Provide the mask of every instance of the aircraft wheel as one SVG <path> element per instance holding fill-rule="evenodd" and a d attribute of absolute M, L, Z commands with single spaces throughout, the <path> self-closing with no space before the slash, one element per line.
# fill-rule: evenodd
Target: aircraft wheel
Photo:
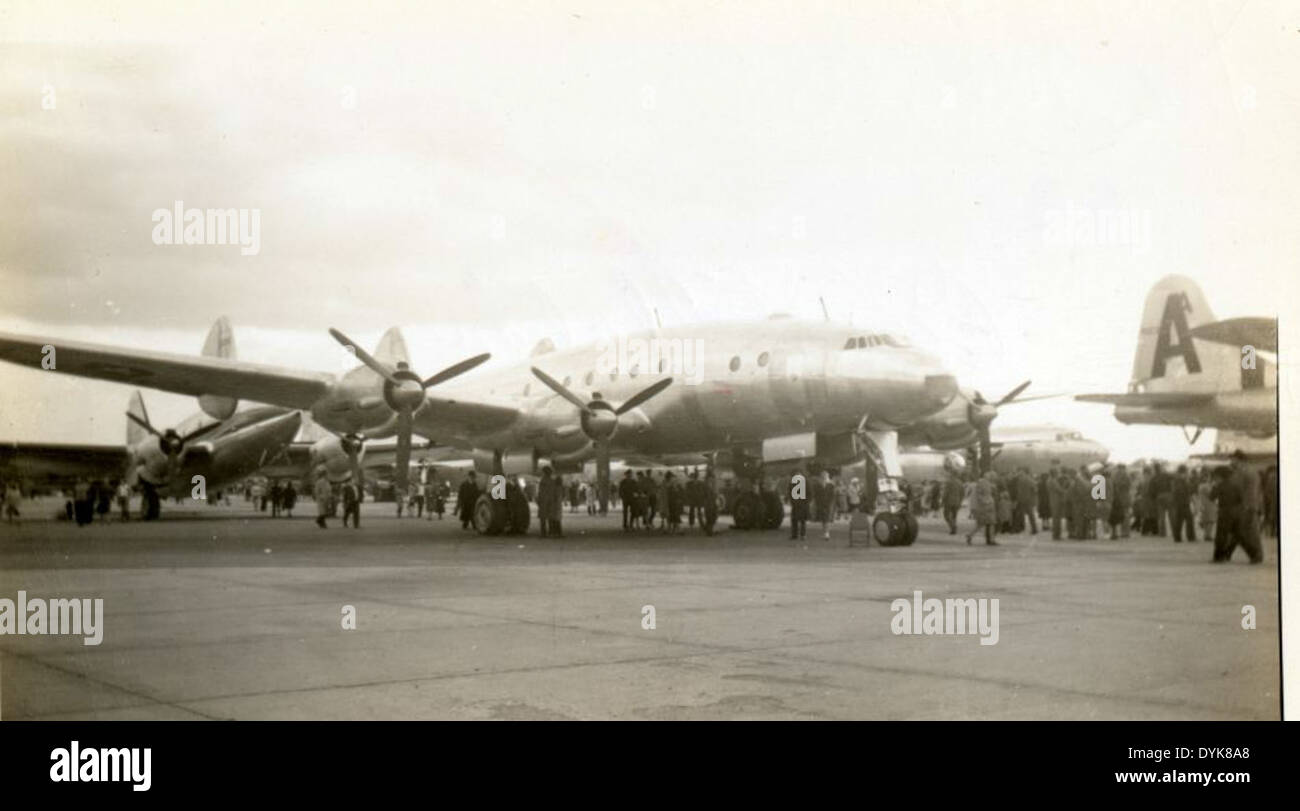
<path fill-rule="evenodd" d="M 531 518 L 531 511 L 529 502 L 523 492 L 517 487 L 509 487 L 507 491 L 507 503 L 509 518 L 509 534 L 521 534 L 526 533 L 529 527 Z"/>
<path fill-rule="evenodd" d="M 480 495 L 475 503 L 473 515 L 473 524 L 478 533 L 484 535 L 499 535 L 505 528 L 509 517 L 508 500 L 493 499 L 486 493 Z"/>
<path fill-rule="evenodd" d="M 915 517 L 910 514 L 904 514 L 900 516 L 903 521 L 903 535 L 898 545 L 911 545 L 917 538 L 919 531 L 919 526 Z"/>
<path fill-rule="evenodd" d="M 735 528 L 745 530 L 761 525 L 760 519 L 762 506 L 757 496 L 751 493 L 741 493 L 736 498 L 732 506 L 733 524 Z"/>
<path fill-rule="evenodd" d="M 766 529 L 778 529 L 782 525 L 785 514 L 785 508 L 779 494 L 768 491 L 761 494 L 762 502 L 764 509 L 762 527 Z"/>
<path fill-rule="evenodd" d="M 873 523 L 873 534 L 879 545 L 885 546 L 901 545 L 901 539 L 905 534 L 905 523 L 900 515 L 892 513 L 882 513 L 876 517 Z"/>

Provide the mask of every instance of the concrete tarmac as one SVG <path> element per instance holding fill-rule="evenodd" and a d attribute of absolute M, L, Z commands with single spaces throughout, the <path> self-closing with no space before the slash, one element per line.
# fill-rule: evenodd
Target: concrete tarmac
<path fill-rule="evenodd" d="M 1278 719 L 1280 710 L 1277 543 L 1270 540 L 1265 564 L 1210 565 L 1210 544 L 1135 537 L 1126 541 L 1053 542 L 1048 534 L 1004 536 L 999 547 L 968 546 L 933 519 L 923 519 L 921 537 L 912 547 L 850 546 L 844 521 L 823 542 L 819 528 L 804 542 L 788 541 L 788 530 L 675 536 L 620 530 L 618 519 L 565 515 L 566 538 L 515 537 L 479 538 L 452 520 L 396 519 L 393 504 L 365 504 L 361 530 L 315 527 L 312 502 L 302 501 L 294 519 L 272 519 L 245 506 L 165 508 L 163 521 L 77 526 L 57 520 L 0 527 L 0 598 L 103 598 L 103 644 L 87 647 L 80 636 L 0 635 L 0 717 L 7 719 Z M 895 635 L 891 602 L 920 590 L 926 598 L 999 599 L 998 642 L 982 646 L 977 635 Z M 1256 629 L 1243 629 L 1243 606 L 1254 606 Z M 346 605 L 355 609 L 355 630 L 342 628 Z"/>

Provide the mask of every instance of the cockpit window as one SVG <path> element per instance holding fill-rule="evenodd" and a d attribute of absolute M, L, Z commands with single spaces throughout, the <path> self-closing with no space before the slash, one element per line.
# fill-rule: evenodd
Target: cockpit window
<path fill-rule="evenodd" d="M 850 337 L 844 347 L 843 346 L 844 350 L 851 350 L 857 348 L 857 341 L 861 339 L 857 339 Z"/>
<path fill-rule="evenodd" d="M 911 345 L 904 337 L 888 334 L 882 336 L 885 343 L 889 346 L 899 348 L 907 348 Z"/>

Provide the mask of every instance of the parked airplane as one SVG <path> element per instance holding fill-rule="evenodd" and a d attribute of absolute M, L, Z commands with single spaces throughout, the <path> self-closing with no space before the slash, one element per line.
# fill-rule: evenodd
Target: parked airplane
<path fill-rule="evenodd" d="M 1050 470 L 1055 461 L 1065 468 L 1078 468 L 1104 462 L 1109 458 L 1109 450 L 1099 443 L 1085 437 L 1074 429 L 1061 426 L 1044 425 L 1034 426 L 1010 427 L 993 431 L 991 442 L 990 469 L 1001 474 L 1015 473 L 1027 467 L 1034 476 Z M 905 477 L 910 481 L 933 480 L 945 477 L 945 463 L 955 451 L 925 450 L 909 450 L 903 453 L 902 461 Z"/>
<path fill-rule="evenodd" d="M 100 379 L 138 381 L 171 392 L 250 399 L 310 411 L 315 421 L 331 431 L 372 437 L 398 435 L 397 476 L 406 478 L 411 433 L 471 452 L 480 468 L 497 474 L 533 470 L 543 456 L 564 467 L 597 460 L 602 494 L 606 494 L 611 453 L 644 455 L 732 450 L 733 456 L 758 464 L 797 458 L 837 465 L 871 454 L 888 475 L 900 475 L 896 430 L 946 406 L 957 393 L 956 381 L 935 358 L 893 335 L 867 335 L 849 326 L 775 318 L 758 323 L 712 324 L 647 331 L 571 350 L 542 352 L 521 364 L 461 382 L 442 393 L 430 389 L 480 364 L 488 355 L 472 357 L 424 380 L 412 372 L 400 331 L 389 329 L 372 356 L 335 329 L 330 333 L 364 364 L 341 377 L 245 363 L 0 333 L 0 360 L 40 367 L 43 347 L 57 348 L 57 371 Z M 475 507 L 476 527 L 494 534 L 528 519 L 514 500 L 483 497 Z M 779 497 L 770 492 L 763 499 L 766 511 L 783 512 Z"/>
<path fill-rule="evenodd" d="M 1152 288 L 1145 302 L 1129 390 L 1121 394 L 1088 394 L 1076 396 L 1078 401 L 1114 404 L 1116 419 L 1127 424 L 1179 425 L 1196 427 L 1188 439 L 1193 443 L 1205 427 L 1245 432 L 1257 438 L 1277 434 L 1277 320 L 1270 318 L 1246 318 L 1217 321 L 1197 284 L 1184 276 L 1165 276 Z"/>
<path fill-rule="evenodd" d="M 976 447 L 978 454 L 976 459 L 978 470 L 988 470 L 994 457 L 991 433 L 992 425 L 999 415 L 1001 408 L 1009 404 L 1029 402 L 1059 396 L 1054 394 L 1020 397 L 1032 382 L 1025 380 L 994 403 L 989 403 L 979 391 L 971 389 L 962 390 L 945 408 L 900 430 L 899 442 L 910 451 L 926 447 L 938 451 L 961 450 Z"/>
<path fill-rule="evenodd" d="M 115 446 L 67 443 L 12 442 L 0 446 L 0 476 L 38 485 L 66 486 L 81 478 L 128 482 L 141 488 L 144 518 L 157 518 L 161 497 L 192 495 L 196 476 L 202 476 L 205 490 L 215 491 L 250 474 L 289 443 L 298 431 L 301 415 L 285 407 L 259 406 L 239 411 L 237 399 L 221 396 L 199 396 L 200 411 L 174 427 L 161 431 L 151 423 L 140 391 L 133 392 L 127 412 L 125 445 Z M 229 322 L 223 317 L 212 325 L 204 344 L 203 358 L 233 362 L 235 350 Z"/>

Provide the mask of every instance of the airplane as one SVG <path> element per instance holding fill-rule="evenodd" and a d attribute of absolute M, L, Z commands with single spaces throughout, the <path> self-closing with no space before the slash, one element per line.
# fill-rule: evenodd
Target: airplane
<path fill-rule="evenodd" d="M 956 397 L 942 410 L 919 420 L 900 430 L 899 442 L 910 451 L 920 451 L 923 447 L 938 451 L 964 450 L 975 447 L 977 468 L 981 471 L 989 470 L 994 457 L 994 443 L 991 437 L 992 426 L 1004 406 L 1052 398 L 1060 395 L 1047 394 L 1024 397 L 1020 395 L 1032 384 L 1028 379 L 991 404 L 977 389 L 961 389 Z"/>
<path fill-rule="evenodd" d="M 900 476 L 897 430 L 948 405 L 957 394 L 957 381 L 934 356 L 893 335 L 864 336 L 859 328 L 778 316 L 756 323 L 714 323 L 642 331 L 563 351 L 548 349 L 515 365 L 430 391 L 487 360 L 488 354 L 471 357 L 425 380 L 412 371 L 404 340 L 396 327 L 386 332 L 372 356 L 336 328 L 329 333 L 362 363 L 342 376 L 240 362 L 0 333 L 0 359 L 39 368 L 44 346 L 57 348 L 57 372 L 115 381 L 133 381 L 170 392 L 248 399 L 307 411 L 323 428 L 357 440 L 396 435 L 398 487 L 405 487 L 412 433 L 469 452 L 480 471 L 507 475 L 534 471 L 543 457 L 565 470 L 595 459 L 602 506 L 607 502 L 610 456 L 714 452 L 726 448 L 750 470 L 768 463 L 800 459 L 834 466 L 872 455 L 887 476 Z M 474 507 L 475 527 L 491 535 L 527 526 L 527 503 L 506 487 L 506 498 L 484 496 Z M 764 518 L 755 525 L 779 524 L 784 510 L 777 493 L 755 494 L 746 509 Z M 903 523 L 894 521 L 886 532 L 905 533 Z"/>
<path fill-rule="evenodd" d="M 226 397 L 200 396 L 200 411 L 170 429 L 159 430 L 151 422 L 139 389 L 134 391 L 127 410 L 125 445 L 115 446 L 66 443 L 11 442 L 0 445 L 0 476 L 41 485 L 66 485 L 80 478 L 123 481 L 141 487 L 143 516 L 147 521 L 158 517 L 161 497 L 192 495 L 196 476 L 203 476 L 204 490 L 217 490 L 252 473 L 293 439 L 299 428 L 301 415 L 287 408 L 259 406 L 239 411 L 237 401 Z M 229 321 L 222 317 L 211 327 L 203 347 L 203 357 L 230 360 L 235 356 Z"/>
<path fill-rule="evenodd" d="M 1034 476 L 1049 471 L 1055 462 L 1066 468 L 1076 469 L 1103 463 L 1109 458 L 1109 450 L 1100 443 L 1085 437 L 1078 431 L 1064 426 L 1043 425 L 1011 427 L 994 431 L 990 443 L 991 448 L 990 469 L 1000 474 L 1011 474 L 1027 467 Z M 928 450 L 921 449 L 904 451 L 903 458 L 904 477 L 911 481 L 934 480 L 944 478 L 954 451 Z M 965 469 L 968 463 L 966 458 L 959 455 L 957 469 Z"/>
<path fill-rule="evenodd" d="M 1195 442 L 1206 427 L 1236 431 L 1261 439 L 1276 435 L 1278 427 L 1277 396 L 1277 324 L 1274 318 L 1242 318 L 1217 321 L 1196 282 L 1183 276 L 1170 275 L 1159 280 L 1146 297 L 1130 384 L 1126 393 L 1077 395 L 1076 401 L 1113 404 L 1115 417 L 1124 424 L 1181 425 L 1190 443 Z"/>

